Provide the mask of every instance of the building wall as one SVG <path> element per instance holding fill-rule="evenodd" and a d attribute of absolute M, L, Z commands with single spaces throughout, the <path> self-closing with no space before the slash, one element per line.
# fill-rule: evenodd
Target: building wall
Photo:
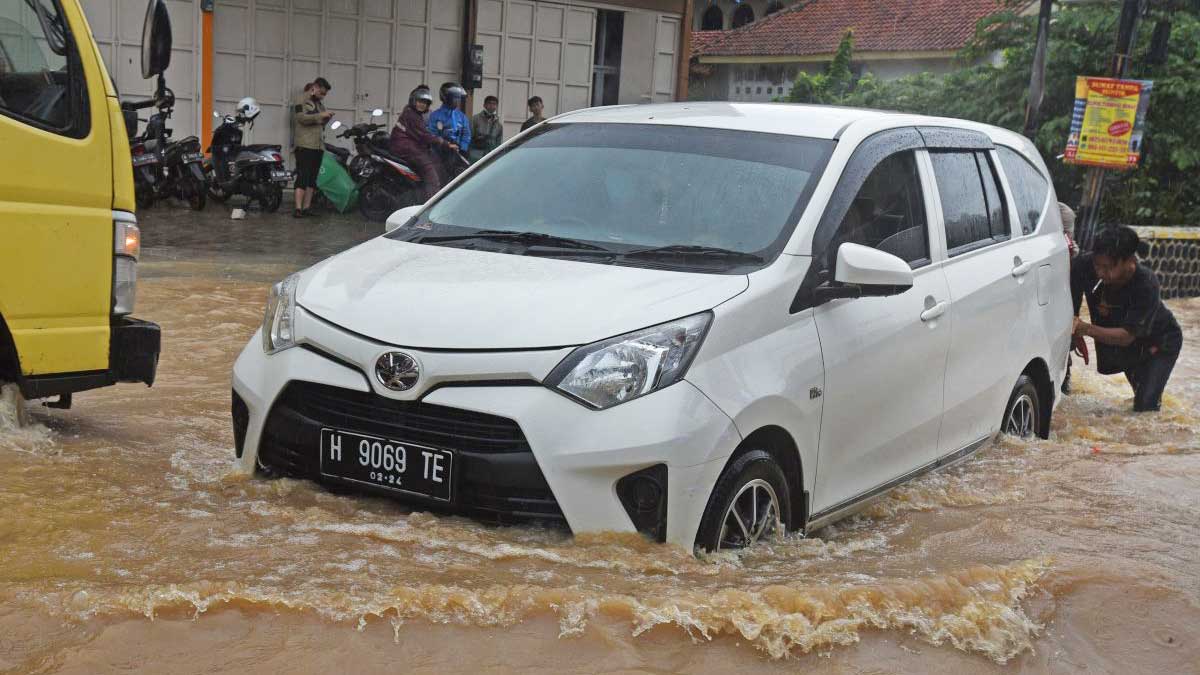
<path fill-rule="evenodd" d="M 712 68 L 712 73 L 697 84 L 707 100 L 721 100 L 755 102 L 769 102 L 790 93 L 794 80 L 800 72 L 816 73 L 823 72 L 827 64 L 822 62 L 804 62 L 800 63 L 765 64 L 705 64 Z M 869 73 L 885 80 L 893 80 L 909 75 L 925 72 L 942 75 L 958 68 L 953 56 L 938 59 L 872 60 L 852 63 L 852 67 L 856 73 L 861 75 Z"/>
<path fill-rule="evenodd" d="M 242 96 L 255 96 L 263 110 L 247 142 L 291 144 L 289 105 L 305 83 L 320 75 L 330 80 L 334 87 L 325 103 L 345 124 L 368 119 L 372 108 L 382 108 L 390 121 L 405 106 L 410 89 L 423 82 L 436 89 L 442 82 L 460 79 L 467 4 L 466 0 L 216 0 L 213 16 L 213 109 L 227 113 Z M 590 105 L 596 12 L 600 9 L 625 12 L 619 99 L 621 104 L 674 99 L 684 0 L 480 0 L 474 42 L 484 45 L 485 87 L 477 94 L 498 94 L 507 135 L 514 133 L 526 115 L 525 100 L 534 93 L 545 98 L 549 115 Z M 140 79 L 137 56 L 146 0 L 83 0 L 84 9 L 101 45 L 102 56 L 122 96 L 145 96 L 152 86 Z M 168 0 L 175 36 L 175 49 L 167 80 L 179 100 L 173 124 L 176 137 L 199 133 L 199 118 L 206 108 L 197 92 L 201 90 L 200 0 Z"/>
<path fill-rule="evenodd" d="M 710 7 L 716 6 L 722 11 L 723 23 L 721 29 L 726 30 L 732 28 L 732 20 L 734 12 L 739 5 L 749 5 L 754 12 L 755 21 L 764 18 L 771 0 L 743 0 L 739 2 L 735 0 L 695 0 L 693 11 L 692 30 L 703 30 L 703 16 Z M 787 7 L 801 0 L 778 0 L 776 6 Z"/>

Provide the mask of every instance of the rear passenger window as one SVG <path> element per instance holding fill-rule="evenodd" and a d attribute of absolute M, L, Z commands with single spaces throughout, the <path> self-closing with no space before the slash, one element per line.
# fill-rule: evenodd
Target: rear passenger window
<path fill-rule="evenodd" d="M 67 59 L 71 39 L 63 16 L 56 2 L 8 0 L 0 3 L 0 112 L 43 128 L 80 135 L 87 125 L 81 120 L 72 120 L 72 111 L 81 108 L 78 99 L 83 89 L 78 75 Z"/>
<path fill-rule="evenodd" d="M 885 159 L 872 170 L 846 213 L 829 250 L 835 256 L 840 243 L 854 243 L 878 249 L 897 256 L 906 261 L 914 269 L 930 262 L 925 208 L 914 153 L 909 151 L 895 154 Z"/>
<path fill-rule="evenodd" d="M 1029 234 L 1035 231 L 1040 221 L 1046 204 L 1049 187 L 1049 182 L 1036 167 L 1016 151 L 1003 146 L 998 146 L 998 155 L 1015 201 L 1023 234 Z"/>
<path fill-rule="evenodd" d="M 949 256 L 953 256 L 1009 238 L 1006 207 L 995 173 L 987 153 L 972 151 L 930 152 L 942 207 Z"/>

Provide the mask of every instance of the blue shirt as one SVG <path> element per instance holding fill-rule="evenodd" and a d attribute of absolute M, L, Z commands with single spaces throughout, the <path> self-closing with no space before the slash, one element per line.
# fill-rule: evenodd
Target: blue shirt
<path fill-rule="evenodd" d="M 431 132 L 459 146 L 460 152 L 465 152 L 470 148 L 471 136 L 470 121 L 464 113 L 457 109 L 453 109 L 443 105 L 443 106 L 429 114 L 428 127 Z"/>

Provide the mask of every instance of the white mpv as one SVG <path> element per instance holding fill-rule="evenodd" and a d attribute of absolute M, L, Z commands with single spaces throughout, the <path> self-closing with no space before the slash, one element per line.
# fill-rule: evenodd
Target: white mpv
<path fill-rule="evenodd" d="M 789 530 L 807 533 L 851 512 L 905 480 L 963 458 L 1000 432 L 1046 436 L 1067 361 L 1071 326 L 1067 247 L 1048 171 L 1031 142 L 1009 131 L 964 121 L 811 106 L 691 103 L 600 108 L 560 115 L 507 142 L 425 204 L 394 213 L 385 234 L 288 277 L 272 289 L 262 327 L 234 365 L 232 409 L 238 462 L 245 471 L 305 478 L 395 498 L 412 506 L 502 520 L 538 518 L 561 520 L 574 532 L 636 531 L 658 541 L 706 550 L 742 547 Z"/>

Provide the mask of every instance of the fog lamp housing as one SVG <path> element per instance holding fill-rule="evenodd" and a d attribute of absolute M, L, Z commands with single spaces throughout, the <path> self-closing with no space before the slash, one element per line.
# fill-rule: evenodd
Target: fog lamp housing
<path fill-rule="evenodd" d="M 655 541 L 662 543 L 666 541 L 667 507 L 667 465 L 657 464 L 627 475 L 617 481 L 616 490 L 619 499 L 637 531 Z"/>

